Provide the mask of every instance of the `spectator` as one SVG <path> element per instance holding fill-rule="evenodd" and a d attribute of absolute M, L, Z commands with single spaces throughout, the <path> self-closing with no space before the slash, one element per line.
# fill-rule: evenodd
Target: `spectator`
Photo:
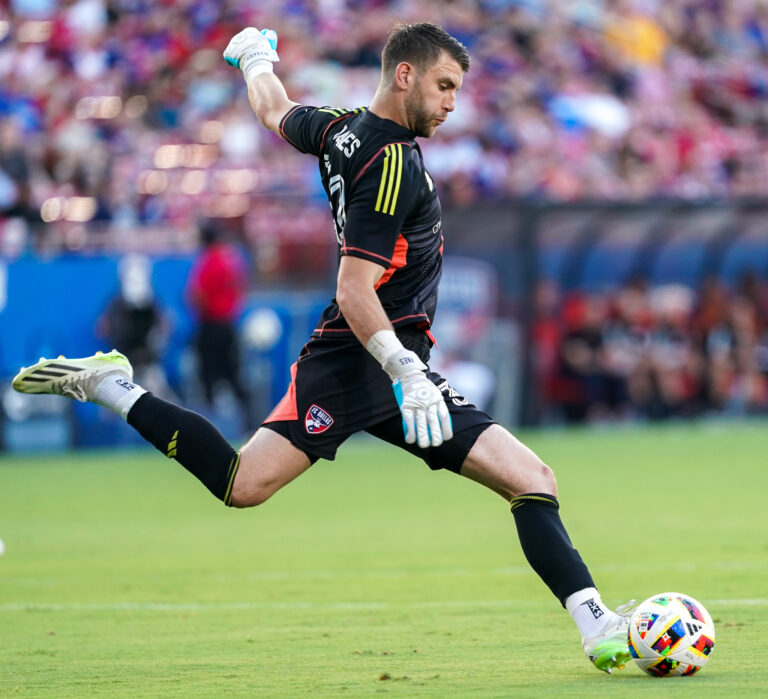
<path fill-rule="evenodd" d="M 110 347 L 116 348 L 128 357 L 134 368 L 136 380 L 157 395 L 170 400 L 176 398 L 168 383 L 161 361 L 168 335 L 168 323 L 154 297 L 151 279 L 151 261 L 143 255 L 129 255 L 122 259 L 119 266 L 120 289 L 98 321 L 97 333 L 106 339 Z"/>
<path fill-rule="evenodd" d="M 200 377 L 208 406 L 214 406 L 215 391 L 219 382 L 228 385 L 240 405 L 244 431 L 254 427 L 249 393 L 242 382 L 240 374 L 240 348 L 236 324 L 240 314 L 247 285 L 246 265 L 236 249 L 222 240 L 222 233 L 217 224 L 206 220 L 200 227 L 202 250 L 191 272 L 188 284 L 188 297 L 197 314 L 198 328 L 196 340 Z"/>
<path fill-rule="evenodd" d="M 608 294 L 569 294 L 561 318 L 548 312 L 547 305 L 552 303 L 554 286 L 544 281 L 540 286 L 533 338 L 534 370 L 541 372 L 536 389 L 541 420 L 579 422 L 638 416 L 653 420 L 710 413 L 754 414 L 768 412 L 768 335 L 763 308 L 768 288 L 748 273 L 732 291 L 719 280 L 707 279 L 698 293 L 682 285 L 651 286 L 638 279 Z"/>
<path fill-rule="evenodd" d="M 23 146 L 21 130 L 14 118 L 0 119 L 0 218 L 19 218 L 31 222 L 39 221 L 39 214 L 31 204 L 31 156 Z"/>
<path fill-rule="evenodd" d="M 13 198 L 37 211 L 52 197 L 94 197 L 93 218 L 120 226 L 127 213 L 141 221 L 168 221 L 192 231 L 197 217 L 225 215 L 242 219 L 257 195 L 300 192 L 314 197 L 312 167 L 297 155 L 277 153 L 273 137 L 262 137 L 242 120 L 243 96 L 220 57 L 224 38 L 244 23 L 273 25 L 280 35 L 282 58 L 301 101 L 336 104 L 338 84 L 352 85 L 351 94 L 368 94 L 377 79 L 376 57 L 369 47 L 379 44 L 394 9 L 405 18 L 429 16 L 460 35 L 475 55 L 467 99 L 463 99 L 442 138 L 424 145 L 445 198 L 461 204 L 481 198 L 540 197 L 549 199 L 762 196 L 768 186 L 768 111 L 765 107 L 768 45 L 768 11 L 761 3 L 709 2 L 641 3 L 624 0 L 452 3 L 425 0 L 407 5 L 378 2 L 296 3 L 287 15 L 278 3 L 163 3 L 141 13 L 133 0 L 84 0 L 68 3 L 0 4 L 0 120 L 12 119 L 21 133 L 14 137 L 14 153 L 0 164 L 0 191 L 26 181 Z M 259 163 L 269 162 L 270 179 L 265 179 Z M 125 202 L 128 193 L 138 193 L 139 202 Z"/>

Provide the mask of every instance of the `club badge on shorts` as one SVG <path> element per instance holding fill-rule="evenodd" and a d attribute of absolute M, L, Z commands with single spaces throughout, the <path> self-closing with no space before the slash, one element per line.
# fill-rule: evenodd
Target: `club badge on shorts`
<path fill-rule="evenodd" d="M 318 406 L 313 404 L 306 413 L 305 418 L 305 423 L 307 434 L 321 434 L 331 427 L 334 421 L 332 417 L 328 413 Z"/>

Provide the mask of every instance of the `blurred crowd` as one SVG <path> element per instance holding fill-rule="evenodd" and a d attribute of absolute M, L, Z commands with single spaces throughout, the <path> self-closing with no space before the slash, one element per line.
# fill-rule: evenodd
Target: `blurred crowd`
<path fill-rule="evenodd" d="M 405 0 L 299 0 L 251 2 L 240 0 L 0 0 L 0 234 L 7 249 L 39 220 L 65 231 L 72 248 L 82 243 L 83 224 L 132 236 L 137 224 L 163 231 L 192 231 L 197 216 L 227 217 L 247 240 L 273 235 L 302 239 L 324 232 L 329 224 L 313 159 L 300 155 L 260 127 L 250 111 L 240 73 L 224 64 L 220 54 L 231 36 L 245 26 L 274 27 L 280 36 L 278 73 L 297 102 L 352 107 L 366 104 L 377 84 L 379 52 L 394 21 L 436 20 L 469 46 L 474 62 L 453 115 L 424 148 L 427 164 L 446 202 L 460 205 L 486 198 L 614 199 L 687 198 L 763 195 L 768 184 L 768 5 L 765 0 Z M 297 194 L 317 201 L 317 207 L 294 206 Z"/>
<path fill-rule="evenodd" d="M 697 293 L 685 286 L 667 285 L 650 288 L 640 279 L 608 295 L 575 293 L 562 299 L 558 289 L 550 282 L 540 284 L 536 298 L 536 318 L 533 329 L 535 392 L 539 399 L 537 420 L 576 422 L 632 418 L 659 419 L 721 413 L 740 415 L 768 413 L 768 287 L 752 274 L 745 274 L 735 290 L 729 290 L 717 279 L 708 280 Z"/>
<path fill-rule="evenodd" d="M 473 61 L 453 114 L 435 137 L 421 144 L 444 203 L 455 208 L 491 199 L 632 200 L 762 197 L 768 189 L 768 0 L 264 0 L 0 0 L 0 255 L 15 256 L 31 243 L 43 250 L 52 239 L 74 251 L 94 244 L 193 249 L 200 219 L 215 218 L 250 247 L 259 274 L 281 265 L 294 271 L 297 284 L 315 267 L 326 273 L 335 248 L 315 160 L 300 154 L 258 124 L 250 109 L 240 73 L 220 58 L 229 38 L 245 26 L 272 27 L 278 32 L 280 61 L 276 68 L 292 99 L 309 104 L 355 107 L 367 104 L 379 79 L 379 53 L 395 21 L 437 21 L 469 47 Z M 560 299 L 557 289 L 544 283 L 538 292 L 535 363 L 542 418 L 575 421 L 637 415 L 653 418 L 717 411 L 754 412 L 768 409 L 768 300 L 759 280 L 749 277 L 733 292 L 711 280 L 696 294 L 682 287 L 649 288 L 639 281 L 609 296 L 579 294 Z"/>

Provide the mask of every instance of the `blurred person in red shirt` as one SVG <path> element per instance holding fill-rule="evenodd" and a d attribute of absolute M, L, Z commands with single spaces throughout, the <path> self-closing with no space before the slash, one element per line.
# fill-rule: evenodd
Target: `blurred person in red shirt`
<path fill-rule="evenodd" d="M 200 375 L 206 402 L 213 407 L 216 387 L 218 383 L 228 384 L 240 405 L 245 429 L 251 428 L 251 412 L 250 397 L 240 378 L 240 351 L 236 324 L 240 314 L 247 287 L 246 263 L 235 247 L 223 240 L 219 227 L 213 221 L 204 221 L 200 226 L 201 252 L 192 268 L 187 288 L 188 297 L 197 314 L 199 324 L 196 340 Z"/>

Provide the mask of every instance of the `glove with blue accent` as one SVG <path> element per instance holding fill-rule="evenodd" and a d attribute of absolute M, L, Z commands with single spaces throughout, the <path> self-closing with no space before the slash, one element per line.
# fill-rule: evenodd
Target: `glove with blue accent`
<path fill-rule="evenodd" d="M 393 331 L 385 330 L 374 334 L 368 342 L 367 348 L 380 362 L 393 383 L 393 388 L 402 416 L 406 443 L 410 444 L 417 443 L 420 448 L 437 447 L 453 437 L 451 417 L 443 395 L 434 383 L 428 379 L 425 373 L 427 368 L 415 353 L 404 348 Z"/>
<path fill-rule="evenodd" d="M 273 63 L 280 60 L 276 51 L 278 38 L 275 30 L 265 29 L 260 31 L 253 27 L 247 27 L 232 38 L 223 53 L 223 57 L 227 63 L 240 69 L 243 73 L 246 83 L 256 74 L 273 71 Z"/>

